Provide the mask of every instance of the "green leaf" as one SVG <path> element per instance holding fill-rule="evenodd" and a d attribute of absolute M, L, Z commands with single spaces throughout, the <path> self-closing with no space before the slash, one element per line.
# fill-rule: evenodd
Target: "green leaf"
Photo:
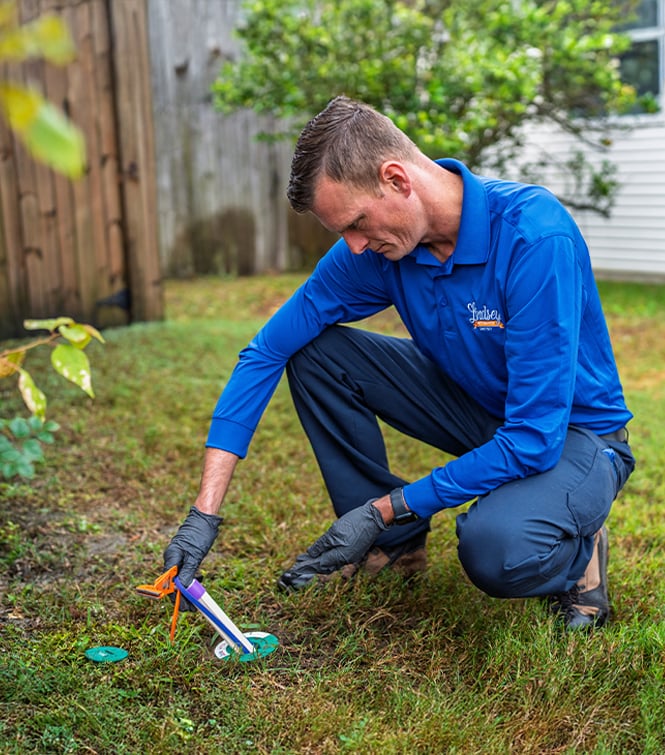
<path fill-rule="evenodd" d="M 15 464 L 19 462 L 22 457 L 20 451 L 14 446 L 10 444 L 10 446 L 2 449 L 0 453 L 0 458 L 3 463 L 10 463 Z"/>
<path fill-rule="evenodd" d="M 15 466 L 16 474 L 24 478 L 29 479 L 34 478 L 35 474 L 35 470 L 33 465 L 28 459 L 22 458 Z"/>
<path fill-rule="evenodd" d="M 21 368 L 18 384 L 19 390 L 26 405 L 33 415 L 42 420 L 45 418 L 47 400 L 45 395 L 35 384 L 30 374 L 25 370 Z"/>
<path fill-rule="evenodd" d="M 10 462 L 3 462 L 0 468 L 2 472 L 3 477 L 6 479 L 11 479 L 17 475 L 16 467 L 14 463 Z"/>
<path fill-rule="evenodd" d="M 42 419 L 34 415 L 27 420 L 31 430 L 34 434 L 40 432 L 43 428 L 44 424 Z"/>
<path fill-rule="evenodd" d="M 43 461 L 44 457 L 40 441 L 34 438 L 26 440 L 23 444 L 22 449 L 24 459 L 30 462 L 36 462 Z"/>
<path fill-rule="evenodd" d="M 91 335 L 88 331 L 85 326 L 76 323 L 70 326 L 68 325 L 63 325 L 58 328 L 59 334 L 77 348 L 82 349 L 91 341 Z"/>
<path fill-rule="evenodd" d="M 56 432 L 60 430 L 60 426 L 55 420 L 50 420 L 45 422 L 44 426 L 44 430 L 50 432 Z"/>
<path fill-rule="evenodd" d="M 30 129 L 23 134 L 27 146 L 35 156 L 49 166 L 71 178 L 78 178 L 84 173 L 85 165 L 85 153 L 84 140 L 80 131 L 54 106 L 47 102 L 43 102 L 37 116 Z"/>
<path fill-rule="evenodd" d="M 40 431 L 36 436 L 38 440 L 44 443 L 50 444 L 54 443 L 54 437 L 51 432 L 44 431 Z"/>
<path fill-rule="evenodd" d="M 51 361 L 55 370 L 64 377 L 78 386 L 91 397 L 94 398 L 94 393 L 92 388 L 90 367 L 88 358 L 84 352 L 69 344 L 60 344 L 51 352 Z"/>
<path fill-rule="evenodd" d="M 16 439 L 29 438 L 31 434 L 30 426 L 27 421 L 21 417 L 15 417 L 9 421 L 8 427 Z"/>
<path fill-rule="evenodd" d="M 60 318 L 35 320 L 25 320 L 23 323 L 23 327 L 27 330 L 46 330 L 53 332 L 60 327 L 64 325 L 74 325 L 74 320 L 69 317 L 58 317 Z"/>

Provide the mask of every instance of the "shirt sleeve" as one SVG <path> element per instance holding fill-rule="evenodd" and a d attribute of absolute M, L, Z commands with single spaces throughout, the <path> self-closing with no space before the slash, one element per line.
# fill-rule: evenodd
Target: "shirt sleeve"
<path fill-rule="evenodd" d="M 505 289 L 506 321 L 505 356 L 507 368 L 507 386 L 504 423 L 489 442 L 433 470 L 431 474 L 405 487 L 404 492 L 407 503 L 419 516 L 428 516 L 441 509 L 460 505 L 509 481 L 547 470 L 556 464 L 562 453 L 574 395 L 577 357 L 584 293 L 575 239 L 565 235 L 553 235 L 518 250 L 514 256 Z"/>
<path fill-rule="evenodd" d="M 344 242 L 339 240 L 320 261 L 311 276 L 271 318 L 240 353 L 238 361 L 217 403 L 211 422 L 206 445 L 233 453 L 241 457 L 245 456 L 257 425 L 278 384 L 289 358 L 332 324 L 357 321 L 386 308 L 390 304 L 371 254 L 353 255 Z"/>

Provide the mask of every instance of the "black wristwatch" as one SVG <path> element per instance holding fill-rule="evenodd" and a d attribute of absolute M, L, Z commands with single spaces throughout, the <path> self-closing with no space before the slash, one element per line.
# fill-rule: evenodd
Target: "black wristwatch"
<path fill-rule="evenodd" d="M 392 524 L 401 525 L 407 524 L 415 521 L 419 519 L 418 515 L 414 512 L 407 508 L 403 493 L 402 488 L 396 488 L 390 492 L 390 499 L 394 515 L 394 518 Z"/>

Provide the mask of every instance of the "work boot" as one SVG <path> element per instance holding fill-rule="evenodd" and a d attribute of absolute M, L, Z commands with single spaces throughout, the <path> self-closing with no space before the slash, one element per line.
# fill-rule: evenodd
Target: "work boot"
<path fill-rule="evenodd" d="M 550 597 L 550 606 L 552 611 L 561 614 L 567 630 L 590 629 L 596 627 L 601 627 L 607 622 L 610 612 L 607 583 L 608 545 L 608 534 L 604 525 L 594 536 L 594 548 L 591 559 L 584 573 L 570 591 Z"/>
<path fill-rule="evenodd" d="M 375 546 L 368 552 L 362 562 L 355 564 L 346 564 L 340 569 L 330 574 L 302 574 L 288 570 L 282 574 L 277 583 L 278 587 L 283 591 L 290 592 L 297 591 L 315 582 L 320 583 L 326 583 L 340 579 L 348 580 L 354 577 L 360 569 L 373 576 L 379 573 L 383 568 L 390 568 L 406 579 L 426 570 L 427 563 L 426 552 L 427 531 L 415 536 L 406 542 L 390 548 L 382 548 Z"/>

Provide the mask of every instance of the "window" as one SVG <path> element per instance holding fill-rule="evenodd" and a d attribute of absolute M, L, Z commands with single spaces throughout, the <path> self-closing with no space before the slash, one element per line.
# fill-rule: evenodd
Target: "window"
<path fill-rule="evenodd" d="M 652 95 L 662 110 L 665 106 L 665 0 L 640 0 L 635 11 L 635 18 L 630 21 L 621 30 L 629 34 L 633 41 L 631 48 L 621 56 L 621 69 L 623 81 L 634 86 L 639 96 Z"/>

